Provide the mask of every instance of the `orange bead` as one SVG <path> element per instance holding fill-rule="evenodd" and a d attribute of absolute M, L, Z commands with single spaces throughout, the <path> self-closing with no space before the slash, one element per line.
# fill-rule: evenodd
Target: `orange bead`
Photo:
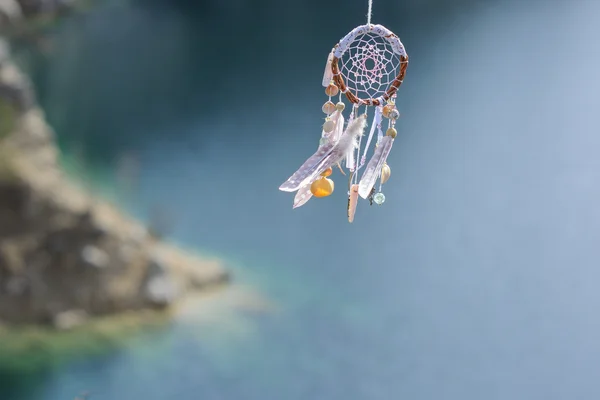
<path fill-rule="evenodd" d="M 317 198 L 324 197 L 328 196 L 332 194 L 334 190 L 334 182 L 326 177 L 321 177 L 313 182 L 310 189 L 312 194 Z"/>
<path fill-rule="evenodd" d="M 330 176 L 330 174 L 331 176 L 333 171 L 332 167 L 327 168 L 322 174 L 321 172 L 321 176 L 326 177 Z"/>

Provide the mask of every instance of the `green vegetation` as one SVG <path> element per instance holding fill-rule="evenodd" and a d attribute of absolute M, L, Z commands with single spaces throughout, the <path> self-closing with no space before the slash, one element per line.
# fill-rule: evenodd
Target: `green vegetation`
<path fill-rule="evenodd" d="M 0 98 L 0 140 L 13 130 L 15 126 L 17 115 L 16 111 L 11 103 L 4 99 Z"/>
<path fill-rule="evenodd" d="M 4 28 L 0 33 L 13 39 L 43 33 L 56 27 L 60 22 L 63 17 L 84 15 L 93 8 L 94 0 L 78 0 L 72 7 L 62 10 L 53 10 L 39 13 L 35 15 L 31 15 L 15 24 Z"/>
<path fill-rule="evenodd" d="M 109 350 L 122 347 L 143 331 L 156 329 L 167 325 L 169 320 L 168 313 L 155 311 L 137 311 L 114 316 L 93 319 L 80 327 L 65 331 L 58 331 L 48 327 L 33 326 L 21 327 L 8 327 L 0 328 L 0 372 L 5 371 L 24 373 L 31 373 L 51 367 L 74 358 L 83 357 L 102 353 Z"/>
<path fill-rule="evenodd" d="M 0 142 L 0 182 L 14 182 L 17 176 L 14 169 L 13 164 L 13 156 L 9 150 L 4 146 Z"/>
<path fill-rule="evenodd" d="M 15 176 L 12 165 L 13 156 L 9 149 L 4 145 L 3 140 L 15 127 L 17 118 L 17 113 L 13 106 L 7 101 L 1 98 L 0 99 L 0 181 L 11 181 Z"/>

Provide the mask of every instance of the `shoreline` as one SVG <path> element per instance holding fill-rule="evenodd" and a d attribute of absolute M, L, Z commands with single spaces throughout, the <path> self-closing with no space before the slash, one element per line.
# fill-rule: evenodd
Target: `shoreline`
<path fill-rule="evenodd" d="M 225 287 L 212 287 L 206 290 L 191 294 L 175 305 L 164 310 L 148 310 L 126 311 L 111 315 L 97 317 L 84 324 L 69 330 L 60 331 L 47 326 L 34 325 L 24 326 L 8 326 L 0 325 L 0 378 L 4 375 L 27 376 L 60 367 L 71 361 L 97 355 L 118 351 L 123 348 L 135 346 L 136 342 L 149 340 L 150 335 L 161 337 L 174 328 L 195 331 L 199 343 L 210 343 L 215 340 L 219 341 L 226 337 L 228 341 L 246 340 L 256 334 L 256 324 L 251 317 L 256 315 L 275 314 L 281 311 L 260 293 L 248 286 L 232 284 Z"/>

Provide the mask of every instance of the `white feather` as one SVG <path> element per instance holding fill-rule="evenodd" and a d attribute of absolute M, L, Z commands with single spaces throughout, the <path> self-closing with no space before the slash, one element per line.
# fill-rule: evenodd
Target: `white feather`
<path fill-rule="evenodd" d="M 362 115 L 355 119 L 350 123 L 345 131 L 334 149 L 335 152 L 337 148 L 338 149 L 343 150 L 343 154 L 344 156 L 351 150 L 358 147 L 358 141 L 359 137 L 363 136 L 366 125 L 366 114 L 362 114 Z"/>
<path fill-rule="evenodd" d="M 285 182 L 278 188 L 283 191 L 293 192 L 305 185 L 312 182 L 314 179 L 328 168 L 341 162 L 352 149 L 356 140 L 363 134 L 366 124 L 366 115 L 363 115 L 353 120 L 348 126 L 346 130 L 335 145 L 324 145 L 312 156 Z"/>

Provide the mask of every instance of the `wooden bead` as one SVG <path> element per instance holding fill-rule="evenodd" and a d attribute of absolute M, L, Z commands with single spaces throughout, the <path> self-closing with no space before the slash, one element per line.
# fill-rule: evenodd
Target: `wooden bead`
<path fill-rule="evenodd" d="M 321 177 L 312 183 L 310 188 L 312 195 L 318 198 L 328 196 L 332 194 L 334 190 L 334 183 L 332 180 L 325 177 Z"/>
<path fill-rule="evenodd" d="M 322 110 L 323 112 L 328 115 L 332 113 L 336 110 L 336 107 L 334 103 L 330 101 L 328 101 L 323 105 Z"/>
<path fill-rule="evenodd" d="M 340 112 L 344 110 L 345 108 L 345 104 L 343 102 L 339 102 L 335 105 L 336 109 L 336 110 L 340 111 Z"/>
<path fill-rule="evenodd" d="M 391 171 L 390 167 L 386 164 L 384 164 L 381 171 L 381 184 L 385 184 L 389 179 L 391 175 Z"/>
<path fill-rule="evenodd" d="M 390 112 L 394 109 L 394 105 L 392 104 L 387 104 L 387 105 L 383 107 L 382 114 L 385 118 L 389 118 L 390 116 Z"/>
<path fill-rule="evenodd" d="M 388 136 L 393 137 L 391 138 L 396 138 L 397 134 L 397 132 L 395 128 L 391 127 L 387 129 L 386 134 Z"/>
<path fill-rule="evenodd" d="M 322 174 L 321 172 L 321 176 L 326 177 L 330 176 L 330 174 L 331 176 L 333 171 L 332 167 L 327 168 Z"/>
<path fill-rule="evenodd" d="M 339 89 L 335 84 L 331 84 L 325 89 L 325 93 L 329 96 L 334 96 L 338 94 L 339 93 Z"/>

